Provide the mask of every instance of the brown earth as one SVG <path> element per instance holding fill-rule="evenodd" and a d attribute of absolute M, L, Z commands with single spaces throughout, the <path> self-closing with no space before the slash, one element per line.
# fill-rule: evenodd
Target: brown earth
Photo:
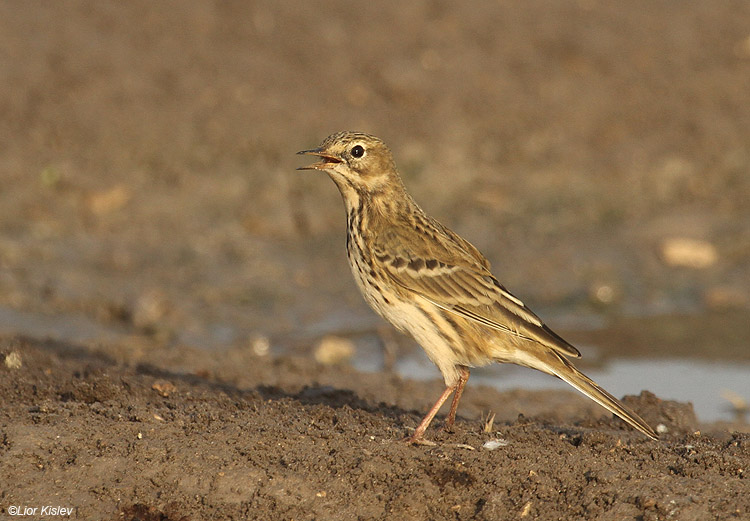
<path fill-rule="evenodd" d="M 347 368 L 320 367 L 304 358 L 259 358 L 248 350 L 215 354 L 184 348 L 153 350 L 137 361 L 127 359 L 127 353 L 24 339 L 4 340 L 1 351 L 20 353 L 21 367 L 0 370 L 0 392 L 3 398 L 0 428 L 2 514 L 12 507 L 52 505 L 75 508 L 74 518 L 145 520 L 216 519 L 310 520 L 315 519 L 639 519 L 745 519 L 750 513 L 747 472 L 750 461 L 750 436 L 714 426 L 700 432 L 690 406 L 661 401 L 647 392 L 626 400 L 654 425 L 663 424 L 668 431 L 660 442 L 652 442 L 568 392 L 502 392 L 469 386 L 460 412 L 491 409 L 499 413 L 488 433 L 481 418 L 460 418 L 453 434 L 430 430 L 435 447 L 409 446 L 402 441 L 440 390 L 440 383 L 418 384 L 387 375 L 359 374 Z M 502 440 L 504 445 L 490 451 L 482 445 L 491 440 Z"/>
<path fill-rule="evenodd" d="M 424 208 L 477 245 L 493 263 L 495 274 L 559 331 L 567 323 L 574 342 L 595 346 L 598 357 L 687 358 L 748 364 L 750 332 L 750 7 L 748 1 L 504 2 L 383 1 L 114 2 L 0 2 L 0 360 L 0 515 L 9 517 L 11 507 L 73 506 L 78 519 L 686 519 L 742 519 L 750 516 L 748 424 L 700 425 L 687 404 L 665 402 L 647 392 L 628 400 L 649 422 L 666 426 L 663 442 L 649 442 L 574 393 L 516 391 L 501 393 L 469 382 L 455 434 L 429 432 L 436 447 L 411 447 L 400 443 L 441 390 L 440 381 L 414 382 L 388 372 L 361 374 L 346 366 L 316 365 L 309 352 L 322 336 L 335 332 L 370 347 L 380 324 L 362 301 L 348 273 L 343 247 L 344 218 L 338 194 L 326 177 L 300 174 L 295 152 L 315 145 L 332 132 L 347 129 L 374 132 L 391 144 L 407 186 Z M 687 237 L 712 253 L 701 266 L 669 261 L 663 245 Z M 493 430 L 484 434 L 482 419 L 495 412 Z M 497 437 L 508 443 L 491 451 L 482 444 Z M 591 318 L 606 327 L 574 329 Z M 402 357 L 406 344 L 387 354 Z"/>
<path fill-rule="evenodd" d="M 0 308 L 95 321 L 100 329 L 80 331 L 75 339 L 102 339 L 102 327 L 153 331 L 161 339 L 201 346 L 243 345 L 252 335 L 313 340 L 332 313 L 346 308 L 361 323 L 372 317 L 348 275 L 343 247 L 344 217 L 338 192 L 325 176 L 294 171 L 305 162 L 293 153 L 317 145 L 326 135 L 346 128 L 371 132 L 390 142 L 408 187 L 422 207 L 476 245 L 493 263 L 495 275 L 534 309 L 551 308 L 564 316 L 591 312 L 614 316 L 749 309 L 750 284 L 750 8 L 748 2 L 639 2 L 613 5 L 547 0 L 503 4 L 480 2 L 458 9 L 449 2 L 252 2 L 73 2 L 5 2 L 0 5 L 0 162 Z M 662 242 L 677 236 L 709 242 L 718 260 L 702 270 L 670 266 L 660 256 Z M 20 319 L 6 320 L 0 309 L 0 331 L 18 333 Z M 630 346 L 607 345 L 604 351 L 626 356 Z M 742 320 L 744 338 L 750 337 L 750 325 Z"/>

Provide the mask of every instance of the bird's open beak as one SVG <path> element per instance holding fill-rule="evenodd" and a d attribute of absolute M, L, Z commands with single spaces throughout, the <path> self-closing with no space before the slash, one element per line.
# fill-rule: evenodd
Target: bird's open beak
<path fill-rule="evenodd" d="M 310 155 L 320 157 L 321 161 L 302 167 L 298 167 L 297 170 L 310 170 L 314 169 L 319 170 L 325 170 L 329 168 L 333 165 L 341 162 L 341 160 L 323 152 L 321 148 L 301 151 L 296 154 L 301 155 Z"/>

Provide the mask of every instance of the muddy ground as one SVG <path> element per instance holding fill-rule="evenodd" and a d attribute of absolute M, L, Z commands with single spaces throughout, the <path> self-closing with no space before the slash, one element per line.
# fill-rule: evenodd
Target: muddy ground
<path fill-rule="evenodd" d="M 750 459 L 750 434 L 730 433 L 725 426 L 699 427 L 689 406 L 660 400 L 647 392 L 626 400 L 650 422 L 668 429 L 661 442 L 650 441 L 571 393 L 498 392 L 476 386 L 466 391 L 462 411 L 498 412 L 487 433 L 481 417 L 459 420 L 454 433 L 429 431 L 435 447 L 409 446 L 402 441 L 440 390 L 440 383 L 419 384 L 383 374 L 359 374 L 347 368 L 321 367 L 304 358 L 259 358 L 249 350 L 227 352 L 220 356 L 185 348 L 152 351 L 137 363 L 117 359 L 127 354 L 25 339 L 3 340 L 2 351 L 20 353 L 21 367 L 0 370 L 0 391 L 3 397 L 1 443 L 3 515 L 13 506 L 39 507 L 47 504 L 75 508 L 74 518 L 146 520 L 217 519 L 311 520 L 316 519 L 640 519 L 745 519 L 750 513 L 747 470 Z M 495 439 L 502 443 L 492 451 L 483 445 Z"/>
<path fill-rule="evenodd" d="M 750 516 L 748 423 L 700 424 L 686 403 L 667 402 L 646 392 L 627 399 L 649 422 L 667 429 L 661 442 L 648 441 L 573 392 L 497 391 L 469 383 L 455 434 L 430 431 L 435 447 L 411 447 L 400 443 L 442 389 L 437 379 L 419 383 L 392 373 L 393 361 L 419 348 L 386 332 L 355 290 L 343 251 L 344 216 L 338 193 L 327 178 L 298 172 L 295 151 L 312 147 L 329 134 L 346 128 L 378 134 L 391 145 L 407 186 L 421 206 L 480 247 L 504 284 L 582 349 L 595 364 L 611 358 L 688 358 L 747 366 L 750 353 L 750 4 L 742 0 L 604 3 L 545 0 L 506 2 L 387 1 L 109 2 L 0 2 L 0 360 L 0 516 L 47 505 L 74 508 L 78 519 L 637 519 L 742 519 Z M 320 365 L 311 353 L 331 333 L 384 360 L 379 373 L 357 373 L 347 363 Z M 482 430 L 489 411 L 496 415 L 490 433 Z M 738 409 L 750 396 L 736 388 Z M 493 439 L 505 440 L 493 451 L 482 446 Z"/>

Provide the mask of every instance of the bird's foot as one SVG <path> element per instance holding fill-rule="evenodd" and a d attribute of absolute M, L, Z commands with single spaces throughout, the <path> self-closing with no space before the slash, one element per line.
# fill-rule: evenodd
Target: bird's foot
<path fill-rule="evenodd" d="M 422 436 L 413 435 L 404 439 L 403 442 L 409 444 L 427 446 L 436 446 L 437 443 L 426 439 Z"/>

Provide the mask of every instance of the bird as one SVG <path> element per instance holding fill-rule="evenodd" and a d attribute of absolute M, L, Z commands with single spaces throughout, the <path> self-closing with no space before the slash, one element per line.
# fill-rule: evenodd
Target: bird
<path fill-rule="evenodd" d="M 364 298 L 373 310 L 399 330 L 412 336 L 439 370 L 447 387 L 406 441 L 416 444 L 432 444 L 424 438 L 426 430 L 446 400 L 454 394 L 444 428 L 450 431 L 454 425 L 458 405 L 472 368 L 495 363 L 513 363 L 558 377 L 651 439 L 658 439 L 657 433 L 635 412 L 578 370 L 568 359 L 582 356 L 577 349 L 553 331 L 518 298 L 506 289 L 490 271 L 490 263 L 472 244 L 424 212 L 406 190 L 389 147 L 380 138 L 361 132 L 345 131 L 330 135 L 316 148 L 297 152 L 302 155 L 316 156 L 317 162 L 297 169 L 326 172 L 339 189 L 345 206 L 347 227 L 346 242 L 347 257 L 355 280 Z"/>

